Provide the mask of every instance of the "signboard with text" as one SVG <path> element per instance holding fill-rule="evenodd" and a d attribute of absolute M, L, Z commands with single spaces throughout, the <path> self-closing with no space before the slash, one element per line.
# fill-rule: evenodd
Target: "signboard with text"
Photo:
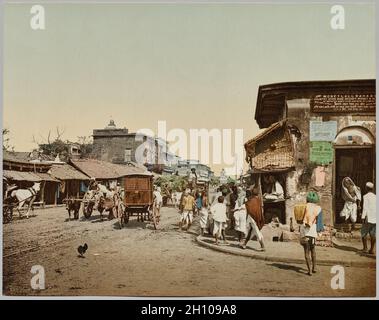
<path fill-rule="evenodd" d="M 310 144 L 310 162 L 314 162 L 313 163 L 322 165 L 331 163 L 333 160 L 333 149 L 332 144 L 331 142 L 323 141 L 311 141 Z"/>
<path fill-rule="evenodd" d="M 333 141 L 335 138 L 337 134 L 337 121 L 310 121 L 310 141 Z"/>
<path fill-rule="evenodd" d="M 311 111 L 315 113 L 375 113 L 376 107 L 376 94 L 321 94 L 314 96 L 311 100 Z"/>

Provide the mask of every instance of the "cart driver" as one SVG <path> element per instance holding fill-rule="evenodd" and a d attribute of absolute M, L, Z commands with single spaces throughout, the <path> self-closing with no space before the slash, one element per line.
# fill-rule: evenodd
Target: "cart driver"
<path fill-rule="evenodd" d="M 88 190 L 98 190 L 98 184 L 95 178 L 93 177 L 92 177 L 89 184 Z"/>

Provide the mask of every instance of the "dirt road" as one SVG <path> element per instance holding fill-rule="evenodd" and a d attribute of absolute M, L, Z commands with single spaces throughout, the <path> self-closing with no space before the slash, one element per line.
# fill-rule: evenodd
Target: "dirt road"
<path fill-rule="evenodd" d="M 4 226 L 3 241 L 4 245 L 3 260 L 3 290 L 5 295 L 61 295 L 70 296 L 83 295 L 87 296 L 102 295 L 125 296 L 375 296 L 375 269 L 357 268 L 346 268 L 345 290 L 332 290 L 330 284 L 331 276 L 330 267 L 319 267 L 319 272 L 311 277 L 306 275 L 305 265 L 266 262 L 217 252 L 198 246 L 194 240 L 199 230 L 196 222 L 188 232 L 181 232 L 177 230 L 178 212 L 172 208 L 162 208 L 161 230 L 153 230 L 152 225 L 137 222 L 135 216 L 124 229 L 120 230 L 117 221 L 99 221 L 97 213 L 90 220 L 66 221 L 68 216 L 65 209 L 61 207 L 35 211 L 37 215 L 29 219 L 17 220 Z M 41 291 L 31 290 L 30 281 L 32 276 L 30 268 L 34 265 L 44 266 L 46 278 L 46 289 Z M 77 247 L 85 242 L 90 246 L 83 259 L 78 257 Z"/>

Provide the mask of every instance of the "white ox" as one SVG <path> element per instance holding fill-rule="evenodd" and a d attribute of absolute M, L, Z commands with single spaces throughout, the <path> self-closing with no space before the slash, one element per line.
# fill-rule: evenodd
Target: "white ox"
<path fill-rule="evenodd" d="M 18 200 L 18 204 L 17 209 L 19 213 L 20 219 L 21 217 L 21 208 L 26 204 L 28 205 L 27 210 L 26 217 L 29 218 L 29 212 L 32 207 L 33 210 L 33 203 L 35 200 L 37 195 L 40 190 L 40 183 L 33 183 L 35 184 L 31 187 L 27 189 L 18 189 L 11 192 L 11 196 L 16 198 Z"/>

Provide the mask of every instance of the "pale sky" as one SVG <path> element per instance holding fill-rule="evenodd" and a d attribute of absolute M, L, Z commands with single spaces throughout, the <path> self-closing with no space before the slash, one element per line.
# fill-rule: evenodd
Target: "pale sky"
<path fill-rule="evenodd" d="M 93 128 L 104 128 L 112 116 L 118 127 L 127 127 L 131 132 L 143 128 L 157 129 L 157 120 L 166 120 L 169 128 L 197 128 L 244 129 L 244 142 L 259 132 L 254 117 L 258 85 L 291 81 L 375 78 L 375 11 L 373 5 L 345 5 L 345 30 L 333 30 L 330 25 L 330 4 L 307 5 L 207 4 L 132 5 L 124 4 L 57 4 L 45 5 L 46 29 L 35 31 L 30 28 L 30 4 L 7 4 L 4 13 L 4 126 L 11 131 L 11 143 L 17 151 L 28 151 L 35 147 L 31 136 L 46 137 L 49 130 L 58 127 L 65 130 L 64 138 L 75 141 L 78 136 L 91 136 Z M 210 164 L 217 172 L 221 167 Z"/>

